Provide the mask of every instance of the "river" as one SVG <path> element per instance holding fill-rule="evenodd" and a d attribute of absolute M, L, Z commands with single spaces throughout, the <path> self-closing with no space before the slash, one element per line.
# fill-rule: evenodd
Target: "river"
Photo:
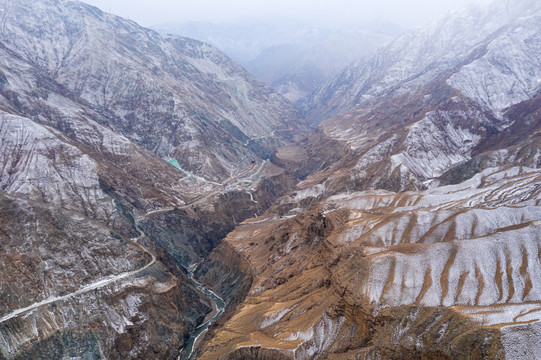
<path fill-rule="evenodd" d="M 188 271 L 188 277 L 191 282 L 212 301 L 215 314 L 211 319 L 199 326 L 190 336 L 186 344 L 186 346 L 181 349 L 177 360 L 189 360 L 193 354 L 194 348 L 200 336 L 202 336 L 213 323 L 221 317 L 225 310 L 225 304 L 223 299 L 200 283 L 193 278 L 194 273 L 197 268 L 198 264 Z"/>

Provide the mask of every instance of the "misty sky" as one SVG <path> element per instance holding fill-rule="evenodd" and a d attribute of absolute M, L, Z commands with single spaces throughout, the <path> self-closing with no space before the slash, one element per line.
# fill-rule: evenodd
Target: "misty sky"
<path fill-rule="evenodd" d="M 201 21 L 227 22 L 248 19 L 278 16 L 288 19 L 295 19 L 303 22 L 314 23 L 342 24 L 347 25 L 374 20 L 381 21 L 389 21 L 407 27 L 420 24 L 448 10 L 460 8 L 472 2 L 484 0 L 225 0 L 83 0 L 104 10 L 134 20 L 144 26 L 151 26 L 166 22 Z"/>

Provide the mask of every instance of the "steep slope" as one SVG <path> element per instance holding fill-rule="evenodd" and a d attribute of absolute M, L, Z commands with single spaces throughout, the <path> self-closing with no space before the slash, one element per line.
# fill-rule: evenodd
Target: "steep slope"
<path fill-rule="evenodd" d="M 514 167 L 507 170 L 488 170 L 461 184 L 419 192 L 394 193 L 382 190 L 338 195 L 308 207 L 302 206 L 314 193 L 300 191 L 283 199 L 262 217 L 244 222 L 225 241 L 245 256 L 254 272 L 255 279 L 248 295 L 235 314 L 205 347 L 202 359 L 226 358 L 343 359 L 422 359 L 505 359 L 535 359 L 539 352 L 541 295 L 539 291 L 541 264 L 539 260 L 541 205 L 540 170 Z"/>
<path fill-rule="evenodd" d="M 176 358 L 196 328 L 214 311 L 214 302 L 189 280 L 184 269 L 203 259 L 238 222 L 259 212 L 292 184 L 274 184 L 284 173 L 260 158 L 304 132 L 304 120 L 288 101 L 260 83 L 211 46 L 196 41 L 172 36 L 166 37 L 76 1 L 18 0 L 0 3 L 0 247 L 4 256 L 0 260 L 0 359 L 105 358 Z M 178 232 L 169 223 L 193 225 L 184 232 Z M 183 172 L 165 161 L 161 157 L 176 158 Z"/>
<path fill-rule="evenodd" d="M 247 159 L 267 155 L 272 148 L 297 134 L 302 134 L 304 123 L 302 116 L 283 98 L 258 81 L 210 45 L 184 38 L 159 35 L 134 23 L 104 13 L 96 8 L 74 1 L 29 1 L 17 0 L 2 4 L 1 40 L 5 51 L 29 64 L 42 75 L 61 86 L 80 102 L 85 102 L 101 116 L 101 123 L 163 157 L 177 158 L 181 166 L 195 174 L 215 180 L 228 178 L 238 169 L 247 168 L 250 163 Z M 213 141 L 221 151 L 209 151 L 205 145 Z"/>
<path fill-rule="evenodd" d="M 429 359 L 478 358 L 535 358 L 539 354 L 540 254 L 540 181 L 539 90 L 533 79 L 538 76 L 540 10 L 534 1 L 498 2 L 477 11 L 478 20 L 459 14 L 427 29 L 411 34 L 382 51 L 397 48 L 375 73 L 361 71 L 357 79 L 368 74 L 371 81 L 343 84 L 362 91 L 331 95 L 322 112 L 349 111 L 327 120 L 303 142 L 280 149 L 271 158 L 287 171 L 259 158 L 304 132 L 304 122 L 284 99 L 257 82 L 213 48 L 192 40 L 160 35 L 75 1 L 15 0 L 1 4 L 0 71 L 0 247 L 5 256 L 0 259 L 0 358 L 176 358 L 198 326 L 216 315 L 218 305 L 189 281 L 192 276 L 215 292 L 229 307 L 219 325 L 200 338 L 203 359 L 409 358 Z M 222 240 L 239 221 L 258 215 L 293 185 L 286 171 L 306 180 L 258 219 L 248 220 Z M 443 44 L 428 59 L 427 39 Z M 184 172 L 165 162 L 162 157 L 175 158 Z"/>
<path fill-rule="evenodd" d="M 456 14 L 400 38 L 366 62 L 357 64 L 317 93 L 311 114 L 336 115 L 322 122 L 317 131 L 296 145 L 279 149 L 272 160 L 304 179 L 293 192 L 278 200 L 263 216 L 243 222 L 224 242 L 239 252 L 249 263 L 254 279 L 245 300 L 237 306 L 235 313 L 203 348 L 202 359 L 318 359 L 538 359 L 541 330 L 539 281 L 540 277 L 541 166 L 539 65 L 541 36 L 541 10 L 539 2 L 499 0 Z M 218 293 L 220 285 L 209 281 Z"/>
<path fill-rule="evenodd" d="M 435 80 L 450 77 L 448 84 L 474 100 L 479 101 L 493 109 L 500 110 L 532 97 L 539 89 L 538 59 L 529 55 L 538 52 L 538 20 L 539 4 L 536 0 L 507 1 L 497 0 L 451 13 L 424 27 L 412 30 L 378 51 L 374 56 L 353 65 L 315 93 L 307 110 L 310 115 L 323 119 L 360 107 L 375 97 L 413 93 Z"/>
<path fill-rule="evenodd" d="M 175 357 L 185 338 L 211 309 L 210 303 L 206 302 L 181 274 L 174 275 L 145 248 L 132 239 L 122 236 L 100 223 L 89 220 L 80 213 L 58 209 L 53 206 L 8 195 L 1 192 L 1 211 L 0 245 L 2 249 L 1 268 L 0 359 L 48 359 L 68 357 L 116 358 Z"/>
<path fill-rule="evenodd" d="M 265 19 L 224 23 L 196 22 L 160 24 L 153 28 L 163 33 L 171 33 L 190 37 L 213 44 L 237 61 L 257 77 L 269 84 L 292 102 L 298 102 L 340 72 L 348 65 L 362 57 L 373 53 L 375 49 L 386 44 L 402 31 L 396 25 L 388 23 L 359 24 L 349 29 L 333 28 L 275 19 Z"/>
<path fill-rule="evenodd" d="M 157 248 L 150 250 L 137 243 L 146 239 L 137 229 L 135 217 L 156 207 L 180 205 L 194 197 L 178 185 L 178 172 L 152 153 L 93 121 L 100 118 L 97 113 L 63 95 L 61 88 L 40 75 L 39 71 L 4 51 L 2 56 L 4 79 L 1 94 L 0 128 L 2 229 L 0 233 L 2 278 L 2 304 L 0 358 L 13 359 L 103 356 L 114 358 L 161 356 L 175 356 L 191 332 L 212 308 L 210 302 L 195 289 L 169 258 Z M 25 76 L 15 78 L 12 69 Z"/>
<path fill-rule="evenodd" d="M 533 100 L 541 91 L 539 66 L 541 34 L 540 22 L 541 10 L 538 2 L 526 0 L 515 2 L 500 0 L 452 14 L 448 17 L 402 36 L 369 60 L 356 64 L 325 86 L 314 97 L 310 113 L 317 117 L 339 114 L 322 122 L 320 131 L 334 141 L 340 141 L 349 147 L 349 158 L 335 167 L 349 172 L 350 177 L 343 172 L 333 183 L 350 182 L 350 188 L 383 188 L 396 191 L 418 189 L 437 185 L 441 175 L 452 168 L 461 165 L 488 148 L 488 142 L 501 148 L 524 139 L 524 134 L 516 130 L 507 130 L 513 124 L 523 122 L 537 111 L 537 105 Z M 536 148 L 531 145 L 531 156 L 523 156 L 523 165 L 538 167 Z M 498 133 L 510 135 L 506 142 L 494 142 Z"/>

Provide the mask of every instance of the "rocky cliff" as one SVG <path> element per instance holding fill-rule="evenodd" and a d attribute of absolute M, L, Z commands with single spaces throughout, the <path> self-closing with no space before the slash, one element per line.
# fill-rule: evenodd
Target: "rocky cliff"
<path fill-rule="evenodd" d="M 487 170 L 460 184 L 419 192 L 396 193 L 385 191 L 374 191 L 337 195 L 304 209 L 299 207 L 283 213 L 278 205 L 258 219 L 246 221 L 224 240 L 247 258 L 254 273 L 254 281 L 246 300 L 238 307 L 238 311 L 205 347 L 202 359 L 243 359 L 251 352 L 256 359 L 265 359 L 277 351 L 282 358 L 378 359 L 507 358 L 520 359 L 535 358 L 539 336 L 538 308 L 541 298 L 538 292 L 541 267 L 539 260 L 540 176 L 539 170 L 515 167 L 507 170 Z M 299 205 L 299 193 L 281 200 Z"/>
<path fill-rule="evenodd" d="M 294 191 L 278 200 L 262 217 L 244 222 L 224 240 L 249 260 L 254 279 L 248 295 L 238 309 L 202 350 L 202 359 L 284 358 L 295 359 L 539 359 L 539 293 L 540 203 L 539 82 L 539 2 L 529 1 L 513 2 L 502 0 L 484 4 L 454 14 L 401 37 L 369 60 L 354 65 L 315 95 L 311 115 L 332 117 L 323 121 L 317 131 L 296 145 L 279 149 L 272 159 L 302 179 Z"/>
<path fill-rule="evenodd" d="M 191 340 L 196 343 L 195 355 L 205 359 L 455 359 L 533 359 L 540 353 L 541 212 L 539 58 L 539 3 L 531 0 L 491 2 L 456 14 L 405 35 L 368 60 L 356 64 L 317 93 L 308 114 L 329 116 L 315 132 L 291 145 L 306 129 L 305 121 L 281 96 L 259 83 L 211 46 L 187 39 L 161 35 L 78 2 L 13 0 L 0 6 L 0 250 L 0 359 L 102 358 L 113 359 L 176 358 Z M 228 306 L 223 317 L 195 342 L 198 327 L 221 311 L 210 290 Z"/>
<path fill-rule="evenodd" d="M 342 142 L 350 148 L 349 156 L 334 168 L 343 170 L 339 177 L 333 180 L 334 184 L 347 182 L 349 188 L 366 189 L 382 188 L 394 191 L 424 189 L 438 184 L 440 176 L 456 166 L 462 166 L 473 158 L 488 150 L 500 150 L 523 141 L 529 142 L 530 156 L 525 154 L 513 156 L 517 150 L 511 149 L 499 152 L 500 159 L 493 159 L 492 164 L 503 164 L 508 154 L 511 160 L 506 164 L 521 164 L 535 167 L 539 165 L 536 147 L 526 133 L 517 129 L 535 127 L 535 115 L 538 110 L 537 98 L 541 90 L 538 59 L 541 30 L 539 26 L 540 8 L 537 1 L 512 2 L 501 0 L 474 6 L 455 13 L 404 35 L 380 51 L 372 58 L 359 62 L 325 85 L 314 97 L 307 113 L 320 118 L 334 116 L 321 123 L 320 132 L 330 139 Z M 489 168 L 489 161 L 475 160 Z M 344 186 L 334 191 L 345 191 Z"/>
<path fill-rule="evenodd" d="M 152 27 L 162 33 L 182 35 L 215 45 L 257 77 L 269 84 L 288 99 L 295 103 L 305 99 L 308 95 L 343 70 L 346 66 L 362 57 L 373 53 L 375 49 L 391 41 L 401 30 L 394 24 L 385 22 L 363 23 L 348 26 L 342 25 L 338 27 L 327 24 L 308 24 L 299 19 L 293 21 L 270 15 L 271 17 L 245 19 L 232 22 L 200 22 L 166 23 Z"/>
<path fill-rule="evenodd" d="M 209 45 L 181 37 L 164 36 L 76 1 L 35 1 L 18 0 L 0 3 L 0 148 L 1 246 L 0 359 L 104 358 L 175 358 L 195 329 L 213 309 L 213 302 L 187 278 L 185 269 L 208 254 L 236 223 L 261 212 L 276 197 L 282 195 L 292 183 L 278 184 L 272 179 L 281 173 L 260 158 L 269 155 L 276 146 L 286 144 L 305 129 L 303 117 L 285 100 Z M 170 234 L 183 224 L 189 228 L 179 241 Z M 228 202 L 247 209 L 235 214 Z M 163 158 L 168 157 L 175 166 L 167 163 Z M 185 247 L 170 247 L 185 242 Z M 189 237 L 199 231 L 199 238 Z"/>
<path fill-rule="evenodd" d="M 269 154 L 273 148 L 305 131 L 305 121 L 289 102 L 253 77 L 212 46 L 190 39 L 173 36 L 162 36 L 151 30 L 143 28 L 132 22 L 104 13 L 98 9 L 76 1 L 28 1 L 18 0 L 4 3 L 0 9 L 3 13 L 0 37 L 3 53 L 4 91 L 14 91 L 13 97 L 21 97 L 23 88 L 37 102 L 56 103 L 64 108 L 72 106 L 64 100 L 51 97 L 52 92 L 95 111 L 98 122 L 163 157 L 176 158 L 182 167 L 195 174 L 211 180 L 223 180 L 235 174 L 236 170 L 249 167 L 250 159 Z M 206 145 L 212 142 L 218 151 L 209 150 Z M 31 77 L 36 77 L 37 84 L 32 84 Z M 15 66 L 14 58 L 22 64 Z"/>
<path fill-rule="evenodd" d="M 374 99 L 390 94 L 396 96 L 415 92 L 433 81 L 443 77 L 450 86 L 461 91 L 465 96 L 482 103 L 490 108 L 500 110 L 530 98 L 539 91 L 539 69 L 537 56 L 529 56 L 538 51 L 538 31 L 539 3 L 534 0 L 509 1 L 499 0 L 477 5 L 445 15 L 424 26 L 410 31 L 380 50 L 373 56 L 353 64 L 340 75 L 330 81 L 315 94 L 307 110 L 313 116 L 323 119 L 358 108 Z"/>
<path fill-rule="evenodd" d="M 0 234 L 2 253 L 0 328 L 0 359 L 48 359 L 68 357 L 123 358 L 174 357 L 190 333 L 211 309 L 211 305 L 188 282 L 182 273 L 173 274 L 156 256 L 154 252 L 139 244 L 138 239 L 123 236 L 101 222 L 91 220 L 79 212 L 60 209 L 53 205 L 1 193 L 1 213 L 2 221 Z"/>

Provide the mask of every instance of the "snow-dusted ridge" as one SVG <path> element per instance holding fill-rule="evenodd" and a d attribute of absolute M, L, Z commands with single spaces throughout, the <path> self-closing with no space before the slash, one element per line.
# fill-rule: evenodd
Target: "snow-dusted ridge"
<path fill-rule="evenodd" d="M 465 332 L 492 348 L 523 360 L 538 350 L 541 316 L 541 264 L 538 259 L 541 247 L 541 171 L 532 167 L 489 168 L 462 183 L 421 191 L 399 193 L 379 190 L 345 193 L 323 199 L 319 205 L 287 218 L 269 212 L 259 220 L 245 222 L 225 239 L 249 259 L 257 276 L 244 305 L 208 345 L 202 359 L 211 359 L 225 353 L 243 354 L 242 349 L 258 348 L 278 351 L 295 359 L 316 358 L 322 354 L 342 354 L 345 348 L 353 358 L 371 352 L 378 354 L 429 353 L 436 350 L 449 355 L 470 351 L 470 345 L 456 342 L 456 334 Z M 501 342 L 484 332 L 486 328 L 495 329 L 505 340 Z M 352 346 L 357 336 L 372 339 L 365 345 Z M 269 256 L 264 247 L 273 247 L 271 263 L 265 263 L 260 260 Z M 284 204 L 304 201 L 291 195 Z M 449 341 L 457 347 L 449 349 Z"/>
<path fill-rule="evenodd" d="M 539 91 L 539 47 L 539 20 L 541 5 L 537 0 L 496 0 L 486 4 L 479 4 L 453 12 L 426 25 L 412 30 L 378 51 L 375 55 L 352 65 L 340 75 L 326 84 L 312 99 L 312 112 L 321 119 L 351 110 L 375 98 L 392 92 L 397 95 L 414 92 L 440 77 L 451 75 L 448 83 L 476 101 L 495 110 L 503 109 L 526 99 Z"/>
<path fill-rule="evenodd" d="M 14 0 L 0 4 L 5 14 L 2 18 L 0 41 L 3 45 L 0 69 L 7 79 L 3 89 L 19 93 L 19 102 L 32 104 L 35 113 L 46 104 L 66 114 L 90 115 L 101 124 L 163 157 L 176 157 L 185 168 L 213 181 L 227 179 L 230 169 L 246 169 L 250 164 L 246 159 L 257 158 L 258 151 L 266 152 L 306 132 L 306 122 L 298 111 L 284 98 L 256 79 L 212 46 L 195 40 L 169 35 L 160 35 L 156 32 L 77 1 L 29 0 Z M 209 141 L 218 143 L 221 151 L 209 151 L 206 145 Z M 249 138 L 254 140 L 250 147 L 243 146 Z M 270 139 L 265 138 L 271 133 L 276 134 Z M 34 94 L 28 98 L 22 94 Z M 9 97 L 3 102 L 9 104 Z M 97 113 L 92 114 L 88 107 Z"/>
<path fill-rule="evenodd" d="M 13 318 L 21 316 L 23 314 L 33 310 L 39 307 L 57 302 L 64 301 L 74 297 L 100 288 L 129 277 L 135 276 L 146 270 L 156 262 L 156 256 L 139 244 L 136 245 L 143 251 L 151 256 L 151 261 L 141 268 L 136 270 L 116 275 L 113 275 L 85 286 L 74 292 L 60 296 L 51 297 L 23 308 L 15 310 L 8 314 L 0 318 L 0 324 Z M 132 239 L 135 244 L 140 238 Z M 143 237 L 144 233 L 140 236 Z"/>
<path fill-rule="evenodd" d="M 347 166 L 351 181 L 358 189 L 383 188 L 395 191 L 424 189 L 448 182 L 463 180 L 464 173 L 475 172 L 488 167 L 522 165 L 532 167 L 541 166 L 538 155 L 541 141 L 537 138 L 541 71 L 541 3 L 530 0 L 496 0 L 488 4 L 477 5 L 453 12 L 426 25 L 412 30 L 381 49 L 373 56 L 353 64 L 339 76 L 330 81 L 313 96 L 312 103 L 307 109 L 309 116 L 325 119 L 319 129 L 330 139 L 347 145 L 350 157 L 345 162 L 329 166 L 343 171 Z M 320 156 L 330 156 L 323 151 Z M 529 134 L 522 129 L 531 129 Z M 505 149 L 513 144 L 514 149 Z"/>

